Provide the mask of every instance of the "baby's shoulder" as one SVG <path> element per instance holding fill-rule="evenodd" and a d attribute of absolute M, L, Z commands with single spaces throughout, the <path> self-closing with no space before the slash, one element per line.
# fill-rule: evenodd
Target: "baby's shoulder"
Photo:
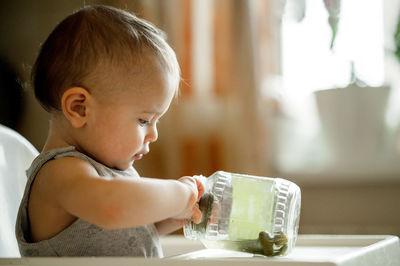
<path fill-rule="evenodd" d="M 87 161 L 83 159 L 74 157 L 64 157 L 52 160 L 45 163 L 38 172 L 36 176 L 36 184 L 40 179 L 40 183 L 43 183 L 54 188 L 58 185 L 64 185 L 67 183 L 75 181 L 75 180 L 87 177 L 98 177 L 98 174 L 94 167 Z"/>

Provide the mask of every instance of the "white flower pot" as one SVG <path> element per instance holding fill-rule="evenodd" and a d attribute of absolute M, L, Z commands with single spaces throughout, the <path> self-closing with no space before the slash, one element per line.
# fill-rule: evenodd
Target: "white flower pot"
<path fill-rule="evenodd" d="M 316 101 L 320 119 L 323 136 L 326 140 L 329 162 L 332 166 L 346 168 L 359 169 L 375 163 L 380 160 L 385 151 L 384 149 L 385 133 L 385 121 L 386 109 L 389 96 L 390 88 L 386 86 L 380 87 L 365 87 L 351 86 L 346 88 L 325 90 L 315 92 Z"/>

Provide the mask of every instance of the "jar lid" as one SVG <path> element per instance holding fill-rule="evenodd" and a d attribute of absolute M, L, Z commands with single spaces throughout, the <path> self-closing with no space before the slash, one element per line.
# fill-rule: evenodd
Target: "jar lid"
<path fill-rule="evenodd" d="M 276 202 L 274 212 L 273 233 L 278 234 L 282 231 L 288 238 L 293 240 L 289 242 L 288 250 L 290 250 L 294 247 L 296 240 L 298 231 L 300 215 L 301 201 L 301 192 L 299 187 L 294 183 L 284 179 L 276 178 L 275 181 L 275 200 Z"/>

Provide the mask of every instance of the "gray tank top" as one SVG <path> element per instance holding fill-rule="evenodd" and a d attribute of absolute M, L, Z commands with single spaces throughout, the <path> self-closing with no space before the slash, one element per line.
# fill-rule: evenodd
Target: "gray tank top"
<path fill-rule="evenodd" d="M 32 242 L 30 238 L 30 229 L 28 213 L 28 202 L 32 184 L 38 172 L 45 163 L 52 160 L 64 157 L 74 157 L 83 159 L 87 161 L 95 168 L 99 175 L 109 178 L 118 178 L 118 176 L 135 176 L 135 170 L 131 167 L 125 171 L 121 171 L 109 168 L 85 155 L 75 150 L 75 147 L 65 147 L 41 153 L 33 162 L 31 166 L 27 171 L 28 178 L 24 194 L 18 212 L 16 224 L 16 236 L 21 256 L 130 256 L 155 257 L 163 256 L 156 229 L 153 224 L 139 227 L 123 229 L 111 230 L 104 229 L 79 218 L 71 225 L 50 239 L 37 242 Z"/>

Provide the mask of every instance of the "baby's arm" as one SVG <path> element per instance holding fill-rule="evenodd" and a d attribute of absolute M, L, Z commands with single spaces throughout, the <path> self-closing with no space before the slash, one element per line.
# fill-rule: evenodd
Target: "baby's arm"
<path fill-rule="evenodd" d="M 154 223 L 171 217 L 190 218 L 195 213 L 200 211 L 194 207 L 198 198 L 198 193 L 195 182 L 185 179 L 180 181 L 144 178 L 134 179 L 108 179 L 100 178 L 95 170 L 90 164 L 83 160 L 75 158 L 62 158 L 48 163 L 41 169 L 47 171 L 46 175 L 52 178 L 43 179 L 41 192 L 45 193 L 47 197 L 73 216 L 79 217 L 103 228 L 112 229 L 141 226 L 147 224 Z"/>

